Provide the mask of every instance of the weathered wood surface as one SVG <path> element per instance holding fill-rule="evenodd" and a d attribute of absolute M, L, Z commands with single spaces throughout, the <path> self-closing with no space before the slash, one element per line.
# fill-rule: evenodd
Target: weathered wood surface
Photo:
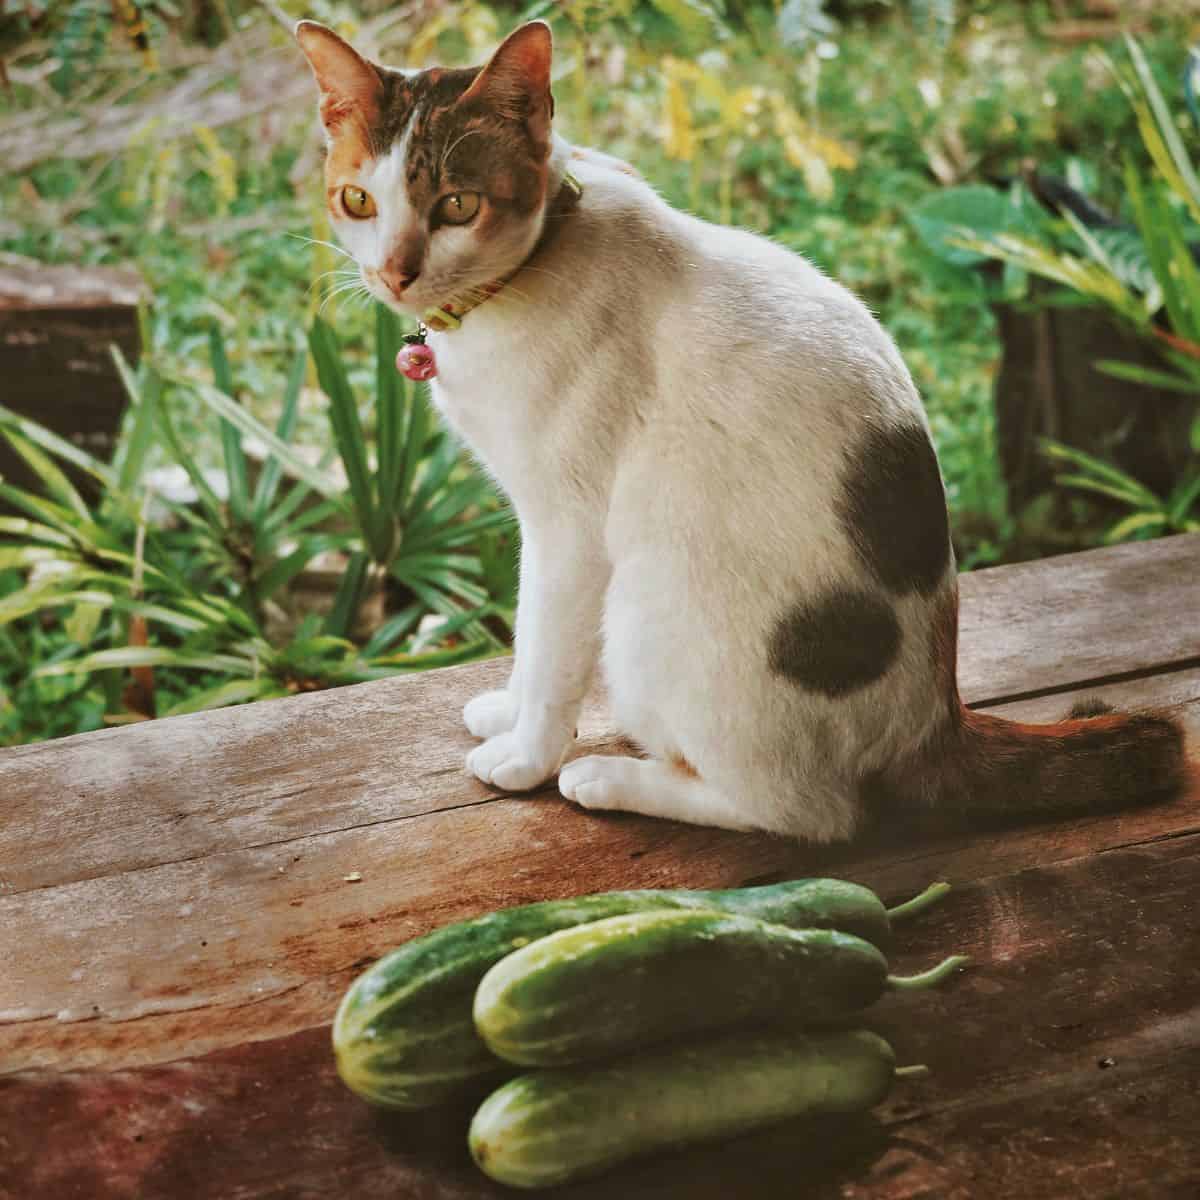
<path fill-rule="evenodd" d="M 975 955 L 977 964 L 941 995 L 889 998 L 871 1019 L 907 1061 L 928 1061 L 932 1076 L 903 1085 L 874 1117 L 845 1130 L 786 1128 L 718 1148 L 652 1162 L 563 1196 L 777 1197 L 801 1175 L 820 1196 L 1185 1196 L 1200 1187 L 1200 869 L 1200 795 L 1126 813 L 975 836 L 876 835 L 852 847 L 821 850 L 633 817 L 584 815 L 547 792 L 531 799 L 498 798 L 461 771 L 470 740 L 457 719 L 462 700 L 504 678 L 503 662 L 93 734 L 0 754 L 0 958 L 0 1197 L 329 1197 L 362 1190 L 414 1199 L 500 1196 L 464 1156 L 465 1113 L 379 1118 L 340 1087 L 328 1051 L 328 1023 L 339 994 L 363 964 L 408 936 L 499 905 L 620 886 L 719 886 L 818 872 L 856 878 L 894 900 L 941 876 L 957 884 L 950 900 L 902 932 L 896 961 L 910 970 L 955 948 Z M 1081 693 L 1132 705 L 1173 704 L 1200 747 L 1200 537 L 1185 537 L 964 577 L 961 681 L 968 700 L 1023 719 L 1054 719 Z M 611 740 L 603 711 L 592 708 L 582 732 L 592 745 Z"/>

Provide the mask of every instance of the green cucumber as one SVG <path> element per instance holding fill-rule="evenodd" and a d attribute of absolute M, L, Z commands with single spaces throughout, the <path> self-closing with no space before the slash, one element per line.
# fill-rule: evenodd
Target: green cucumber
<path fill-rule="evenodd" d="M 420 1108 L 449 1100 L 503 1066 L 481 1041 L 472 1024 L 472 1002 L 476 988 L 488 969 L 510 952 L 556 931 L 624 913 L 662 909 L 719 909 L 794 927 L 837 927 L 885 946 L 889 930 L 888 914 L 874 893 L 856 884 L 834 879 L 806 879 L 765 886 L 718 891 L 660 890 L 613 892 L 511 908 L 442 928 L 407 943 L 386 955 L 356 979 L 340 1003 L 332 1031 L 339 1074 L 350 1088 L 369 1101 L 389 1107 Z"/>
<path fill-rule="evenodd" d="M 833 930 L 793 929 L 745 916 L 713 911 L 658 911 L 620 915 L 551 934 L 505 957 L 488 971 L 477 989 L 473 1011 L 477 1031 L 495 1055 L 522 1066 L 556 1066 L 591 1061 L 697 1031 L 751 1023 L 812 1024 L 850 1015 L 876 1002 L 888 984 L 888 965 L 883 953 L 863 938 Z"/>
<path fill-rule="evenodd" d="M 730 1137 L 789 1118 L 865 1111 L 886 1097 L 896 1074 L 892 1049 L 881 1037 L 863 1030 L 814 1033 L 768 1032 L 736 1033 L 639 1055 L 599 1066 L 532 1072 L 511 1080 L 483 1101 L 470 1126 L 468 1145 L 479 1168 L 499 1182 L 524 1189 L 549 1186 L 597 1174 L 629 1159 L 660 1150 Z"/>

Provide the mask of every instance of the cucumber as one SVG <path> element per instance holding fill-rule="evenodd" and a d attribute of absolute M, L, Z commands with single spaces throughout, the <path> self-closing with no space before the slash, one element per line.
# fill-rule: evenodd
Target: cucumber
<path fill-rule="evenodd" d="M 793 1117 L 865 1111 L 887 1095 L 896 1071 L 890 1044 L 871 1032 L 854 1030 L 816 1033 L 762 1032 L 736 1033 L 627 1058 L 601 1066 L 532 1072 L 511 1080 L 483 1101 L 471 1124 L 467 1142 L 477 1165 L 495 1180 L 518 1188 L 543 1187 L 594 1175 L 634 1157 L 660 1150 L 729 1137 Z"/>
<path fill-rule="evenodd" d="M 340 1076 L 353 1091 L 373 1103 L 395 1108 L 420 1108 L 449 1100 L 504 1067 L 478 1037 L 472 1022 L 472 1002 L 477 985 L 489 968 L 512 951 L 552 932 L 620 914 L 655 909 L 719 909 L 796 927 L 837 927 L 885 945 L 889 930 L 888 914 L 874 893 L 856 884 L 834 879 L 806 879 L 764 886 L 718 891 L 660 890 L 613 892 L 511 908 L 443 928 L 402 945 L 379 960 L 354 981 L 339 1006 L 333 1026 L 333 1043 Z"/>
<path fill-rule="evenodd" d="M 750 1023 L 811 1024 L 850 1015 L 877 1001 L 888 984 L 888 962 L 874 945 L 854 935 L 831 930 L 795 930 L 754 918 L 713 911 L 657 911 L 617 916 L 551 934 L 505 957 L 487 972 L 477 990 L 473 1009 L 476 1029 L 494 1054 L 520 1066 L 559 1066 L 595 1060 L 693 1032 Z"/>

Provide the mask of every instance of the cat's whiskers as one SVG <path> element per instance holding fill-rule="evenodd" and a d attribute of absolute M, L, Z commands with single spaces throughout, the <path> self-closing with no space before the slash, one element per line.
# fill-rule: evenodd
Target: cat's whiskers
<path fill-rule="evenodd" d="M 331 250 L 354 262 L 353 255 L 342 247 L 330 242 L 318 239 L 311 238 L 306 236 L 288 232 L 285 236 L 301 241 L 309 245 L 320 246 Z"/>
<path fill-rule="evenodd" d="M 349 293 L 348 299 L 352 300 L 356 296 L 366 296 L 373 299 L 373 294 L 367 289 L 360 279 L 356 278 L 344 281 L 328 290 L 317 310 L 317 315 L 321 314 L 329 303 L 336 297 Z"/>
<path fill-rule="evenodd" d="M 339 285 L 352 279 L 359 280 L 361 275 L 357 269 L 341 268 L 336 268 L 321 273 L 313 279 L 308 288 L 309 295 L 320 286 L 322 281 L 332 276 Z"/>

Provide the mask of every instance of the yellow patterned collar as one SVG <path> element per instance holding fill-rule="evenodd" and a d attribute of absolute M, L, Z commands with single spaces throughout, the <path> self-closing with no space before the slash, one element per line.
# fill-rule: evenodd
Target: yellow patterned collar
<path fill-rule="evenodd" d="M 501 291 L 506 285 L 522 268 L 516 270 L 503 278 L 491 281 L 472 290 L 469 295 L 451 299 L 439 306 L 426 310 L 421 319 L 422 330 L 441 332 L 457 329 L 461 326 L 463 318 L 471 311 Z M 582 195 L 582 185 L 569 171 L 563 174 L 561 186 L 553 207 L 564 210 L 574 207 Z M 545 232 L 535 248 L 534 253 L 545 241 Z"/>

